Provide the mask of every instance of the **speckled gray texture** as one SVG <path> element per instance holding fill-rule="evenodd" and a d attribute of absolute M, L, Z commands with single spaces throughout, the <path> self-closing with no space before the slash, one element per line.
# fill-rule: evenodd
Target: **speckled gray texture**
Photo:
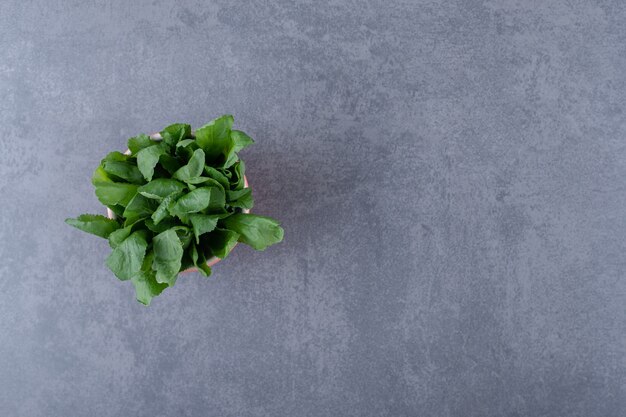
<path fill-rule="evenodd" d="M 202 416 L 625 416 L 626 400 L 626 5 L 618 1 L 286 1 L 237 2 L 4 0 L 0 4 L 0 286 L 0 415 L 9 417 Z M 104 265 L 108 243 L 64 225 L 64 218 L 86 212 L 102 212 L 88 178 L 105 152 L 124 149 L 126 137 L 180 120 L 197 125 L 225 112 L 235 114 L 237 124 L 258 142 L 244 154 L 257 201 L 256 212 L 281 218 L 286 231 L 284 243 L 259 254 L 242 246 L 206 280 L 195 274 L 186 275 L 147 308 L 135 302 L 131 284 L 117 281 Z"/>

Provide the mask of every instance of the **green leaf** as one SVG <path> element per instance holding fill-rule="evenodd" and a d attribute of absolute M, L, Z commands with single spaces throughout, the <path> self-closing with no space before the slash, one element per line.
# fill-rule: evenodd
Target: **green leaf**
<path fill-rule="evenodd" d="M 233 166 L 230 170 L 232 172 L 232 176 L 230 180 L 230 188 L 233 190 L 239 190 L 244 188 L 245 182 L 245 165 L 242 159 Z"/>
<path fill-rule="evenodd" d="M 191 178 L 184 182 L 189 186 L 190 189 L 194 189 L 198 187 L 192 187 L 194 184 L 203 187 L 215 187 L 219 189 L 224 194 L 224 189 L 223 185 L 219 182 L 212 178 L 206 177 L 197 177 Z"/>
<path fill-rule="evenodd" d="M 241 131 L 237 130 L 231 130 L 231 137 L 234 143 L 234 151 L 237 152 L 253 144 L 254 144 L 254 140 L 245 133 Z"/>
<path fill-rule="evenodd" d="M 155 225 L 157 225 L 164 219 L 170 215 L 170 211 L 173 205 L 175 204 L 176 200 L 180 195 L 180 193 L 173 193 L 163 199 L 157 208 L 154 212 L 151 217 Z"/>
<path fill-rule="evenodd" d="M 153 212 L 157 209 L 158 205 L 157 201 L 147 198 L 140 194 L 136 194 L 134 198 L 130 202 L 123 213 L 123 217 L 126 219 L 124 225 L 127 226 L 132 224 L 139 220 L 144 219 L 151 216 Z"/>
<path fill-rule="evenodd" d="M 207 176 L 215 180 L 221 184 L 224 189 L 229 189 L 230 187 L 229 178 L 228 178 L 221 172 L 214 168 L 209 166 L 204 166 L 204 170 Z"/>
<path fill-rule="evenodd" d="M 171 133 L 165 132 L 166 133 L 162 133 L 162 143 L 166 145 L 170 148 L 175 147 L 175 146 L 180 138 L 180 135 L 175 133 Z"/>
<path fill-rule="evenodd" d="M 183 271 L 187 270 L 195 266 L 193 261 L 191 257 L 192 254 L 191 245 L 183 252 L 183 256 L 181 262 L 181 266 L 180 270 Z"/>
<path fill-rule="evenodd" d="M 180 192 L 185 188 L 185 184 L 173 179 L 163 178 L 156 179 L 138 188 L 138 193 L 148 198 L 153 199 L 160 200 L 174 193 Z"/>
<path fill-rule="evenodd" d="M 116 205 L 118 204 L 125 207 L 137 193 L 137 185 L 132 184 L 109 182 L 99 182 L 96 186 L 95 193 L 100 202 L 105 205 Z"/>
<path fill-rule="evenodd" d="M 131 155 L 136 155 L 140 151 L 145 148 L 158 144 L 158 142 L 152 140 L 147 134 L 141 134 L 135 137 L 129 138 L 128 143 L 128 147 L 131 152 Z"/>
<path fill-rule="evenodd" d="M 144 181 L 142 174 L 136 165 L 129 161 L 103 161 L 102 167 L 106 173 L 127 181 L 134 184 L 142 184 Z"/>
<path fill-rule="evenodd" d="M 196 266 L 201 274 L 206 277 L 209 277 L 212 273 L 211 267 L 208 266 L 207 261 L 203 254 L 199 254 L 199 257 L 198 261 L 195 266 Z"/>
<path fill-rule="evenodd" d="M 229 182 L 230 182 L 232 178 L 232 174 L 231 169 L 225 169 L 221 168 L 223 169 L 218 169 L 219 172 L 227 178 Z"/>
<path fill-rule="evenodd" d="M 183 181 L 196 177 L 200 176 L 203 170 L 205 163 L 205 155 L 203 149 L 197 149 L 193 154 L 187 165 L 183 166 L 177 171 L 173 174 L 173 178 Z"/>
<path fill-rule="evenodd" d="M 188 124 L 180 123 L 175 123 L 172 125 L 170 125 L 161 131 L 161 136 L 163 139 L 163 141 L 168 147 L 173 148 L 177 145 L 179 141 L 187 138 L 191 138 L 191 128 Z"/>
<path fill-rule="evenodd" d="M 277 221 L 271 218 L 252 214 L 238 213 L 220 221 L 222 227 L 236 232 L 240 234 L 239 241 L 247 244 L 257 250 L 262 250 L 271 245 L 282 241 L 284 232 Z"/>
<path fill-rule="evenodd" d="M 171 155 L 167 154 L 162 154 L 159 159 L 159 164 L 171 175 L 181 168 L 182 164 L 178 159 Z"/>
<path fill-rule="evenodd" d="M 195 243 L 192 243 L 188 249 L 188 253 L 192 262 L 192 265 L 196 266 L 198 259 L 198 251 Z"/>
<path fill-rule="evenodd" d="M 230 135 L 231 129 L 234 119 L 232 115 L 224 115 L 210 122 L 201 128 L 196 130 L 195 134 L 197 143 L 205 152 L 207 161 L 215 161 L 221 159 L 224 163 L 234 146 L 234 142 Z"/>
<path fill-rule="evenodd" d="M 202 234 L 210 232 L 217 226 L 217 223 L 221 216 L 217 215 L 192 214 L 188 217 L 192 225 L 194 234 L 196 238 L 196 243 L 199 243 L 199 238 Z"/>
<path fill-rule="evenodd" d="M 217 188 L 203 187 L 192 191 L 189 193 L 179 198 L 170 210 L 170 214 L 178 216 L 184 214 L 196 213 L 208 207 L 211 201 L 212 195 L 219 190 Z"/>
<path fill-rule="evenodd" d="M 101 164 L 94 172 L 91 181 L 94 186 L 98 185 L 102 183 L 108 183 L 113 182 L 113 181 L 106 172 L 102 166 Z"/>
<path fill-rule="evenodd" d="M 209 202 L 208 209 L 212 214 L 216 214 L 221 213 L 225 211 L 225 193 L 221 186 L 215 186 L 213 187 L 202 187 L 202 189 L 207 189 L 207 188 L 211 190 L 210 200 Z"/>
<path fill-rule="evenodd" d="M 181 221 L 179 222 L 187 226 L 191 226 L 189 219 L 189 215 L 187 214 L 181 214 L 177 216 L 176 217 Z"/>
<path fill-rule="evenodd" d="M 179 225 L 174 227 L 170 229 L 175 231 L 180 241 L 183 248 L 184 249 L 186 249 L 192 241 L 193 235 L 192 230 L 188 227 Z"/>
<path fill-rule="evenodd" d="M 198 258 L 198 252 L 196 246 L 196 244 L 192 242 L 192 243 L 188 249 L 187 253 L 188 253 L 193 265 L 197 262 Z"/>
<path fill-rule="evenodd" d="M 180 140 L 187 138 L 191 138 L 191 126 L 187 124 L 176 123 L 178 124 L 173 124 L 165 128 L 160 132 L 164 142 L 171 147 L 175 147 Z"/>
<path fill-rule="evenodd" d="M 199 251 L 195 243 L 192 243 L 190 247 L 190 255 L 194 266 L 196 266 L 201 274 L 208 278 L 211 274 L 211 268 L 207 264 L 207 260 L 204 254 L 201 250 Z"/>
<path fill-rule="evenodd" d="M 70 218 L 65 220 L 66 223 L 78 229 L 106 239 L 111 233 L 120 228 L 120 226 L 118 222 L 101 215 L 83 214 L 74 219 Z"/>
<path fill-rule="evenodd" d="M 109 153 L 105 156 L 105 158 L 101 161 L 102 165 L 105 162 L 109 162 L 116 161 L 123 162 L 128 160 L 129 159 L 129 155 L 127 155 L 118 151 L 113 151 Z"/>
<path fill-rule="evenodd" d="M 252 209 L 253 205 L 252 191 L 250 187 L 241 190 L 229 191 L 226 192 L 226 197 L 228 204 L 232 207 L 238 207 L 244 209 Z"/>
<path fill-rule="evenodd" d="M 163 131 L 159 132 L 162 134 L 166 132 L 170 133 L 175 134 L 181 133 L 181 129 L 182 131 L 181 138 L 190 138 L 192 137 L 191 130 L 191 126 L 188 124 L 179 123 L 175 123 L 175 124 L 170 125 L 163 129 Z"/>
<path fill-rule="evenodd" d="M 142 174 L 147 181 L 151 181 L 154 174 L 154 169 L 161 157 L 168 149 L 162 143 L 155 146 L 148 147 L 143 149 L 137 153 L 137 162 L 138 168 Z"/>
<path fill-rule="evenodd" d="M 107 259 L 106 264 L 120 280 L 126 280 L 130 279 L 140 270 L 145 254 L 147 246 L 146 235 L 146 231 L 142 230 L 133 233 L 114 249 Z"/>
<path fill-rule="evenodd" d="M 108 236 L 109 245 L 114 249 L 120 245 L 130 234 L 132 230 L 133 225 L 122 228 L 120 228 L 113 232 Z"/>
<path fill-rule="evenodd" d="M 223 165 L 224 168 L 229 168 L 233 166 L 239 159 L 238 155 L 233 151 L 230 154 L 227 158 L 225 163 Z"/>
<path fill-rule="evenodd" d="M 193 139 L 185 139 L 180 141 L 176 144 L 176 148 L 183 147 L 185 147 L 190 144 L 195 142 L 195 140 Z"/>
<path fill-rule="evenodd" d="M 206 177 L 205 177 L 199 176 L 201 177 L 196 177 L 190 178 L 184 181 L 188 184 L 200 184 L 205 183 L 209 181 L 214 181 L 213 179 Z M 218 184 L 220 183 L 215 182 Z"/>
<path fill-rule="evenodd" d="M 194 152 L 200 148 L 194 139 L 184 139 L 177 143 L 175 151 L 175 155 L 179 158 L 185 161 L 190 160 Z"/>
<path fill-rule="evenodd" d="M 232 130 L 230 135 L 233 142 L 233 145 L 228 154 L 226 160 L 224 164 L 224 168 L 228 168 L 234 165 L 239 159 L 237 153 L 241 150 L 250 145 L 254 143 L 254 142 L 248 135 L 241 131 L 236 130 Z"/>
<path fill-rule="evenodd" d="M 155 236 L 153 240 L 154 259 L 152 268 L 156 271 L 156 281 L 160 283 L 166 283 L 171 286 L 175 283 L 177 275 L 180 270 L 183 253 L 183 248 L 175 230 L 170 229 Z"/>
<path fill-rule="evenodd" d="M 132 283 L 135 288 L 137 301 L 147 306 L 150 305 L 151 299 L 162 293 L 162 291 L 169 286 L 165 283 L 158 283 L 156 280 L 156 272 L 152 268 L 154 256 L 153 252 L 149 252 L 145 257 L 140 271 L 131 278 Z"/>
<path fill-rule="evenodd" d="M 221 229 L 216 229 L 210 233 L 207 239 L 207 243 L 213 255 L 221 259 L 225 259 L 235 246 L 240 238 L 240 234 L 231 230 Z"/>
<path fill-rule="evenodd" d="M 153 232 L 158 234 L 178 225 L 180 223 L 173 217 L 166 217 L 162 219 L 157 223 L 151 218 L 145 220 L 145 224 L 147 228 Z"/>

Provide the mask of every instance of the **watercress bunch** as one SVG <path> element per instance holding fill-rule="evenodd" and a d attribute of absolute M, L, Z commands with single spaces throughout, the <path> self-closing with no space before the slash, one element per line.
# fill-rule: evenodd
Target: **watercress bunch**
<path fill-rule="evenodd" d="M 108 239 L 112 251 L 105 262 L 119 280 L 130 280 L 135 287 L 137 300 L 146 305 L 166 288 L 174 285 L 179 272 L 195 267 L 206 277 L 212 273 L 206 262 L 214 257 L 225 259 L 238 241 L 247 244 L 259 251 L 282 240 L 283 230 L 277 221 L 271 218 L 249 213 L 253 205 L 252 190 L 246 183 L 244 162 L 237 153 L 254 142 L 242 131 L 232 129 L 234 117 L 225 115 L 212 121 L 193 132 L 189 124 L 173 124 L 160 131 L 160 141 L 143 134 L 129 139 L 127 153 L 111 152 L 101 161 L 92 178 L 96 196 L 114 215 L 109 218 L 102 215 L 84 214 L 77 217 L 66 219 L 66 223 L 86 232 Z"/>

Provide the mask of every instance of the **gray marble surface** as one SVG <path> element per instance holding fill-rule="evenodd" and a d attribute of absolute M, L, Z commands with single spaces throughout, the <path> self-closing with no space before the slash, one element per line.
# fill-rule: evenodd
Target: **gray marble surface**
<path fill-rule="evenodd" d="M 3 0 L 0 4 L 0 348 L 0 416 L 130 416 L 624 416 L 626 407 L 626 6 L 620 1 L 257 1 L 97 1 Z M 108 243 L 64 225 L 64 218 L 86 212 L 102 212 L 88 178 L 107 151 L 125 149 L 125 138 L 179 121 L 199 125 L 223 113 L 234 113 L 237 126 L 253 135 L 258 143 L 244 153 L 256 198 L 256 212 L 283 220 L 285 242 L 260 254 L 242 245 L 206 279 L 190 273 L 147 308 L 135 302 L 131 284 L 118 281 L 104 266 Z"/>

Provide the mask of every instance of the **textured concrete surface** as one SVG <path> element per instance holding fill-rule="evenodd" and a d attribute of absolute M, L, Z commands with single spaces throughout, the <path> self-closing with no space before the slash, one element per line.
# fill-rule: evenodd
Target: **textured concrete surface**
<path fill-rule="evenodd" d="M 94 416 L 624 416 L 626 404 L 626 5 L 617 1 L 279 1 L 243 2 L 3 0 L 0 4 L 0 286 L 0 416 Z M 258 142 L 244 154 L 257 200 L 256 212 L 281 218 L 287 233 L 284 243 L 261 254 L 240 246 L 208 281 L 193 273 L 146 308 L 134 301 L 132 285 L 117 281 L 104 265 L 108 244 L 63 224 L 64 217 L 101 210 L 88 178 L 105 152 L 124 149 L 126 137 L 182 120 L 197 125 L 228 111 Z"/>

